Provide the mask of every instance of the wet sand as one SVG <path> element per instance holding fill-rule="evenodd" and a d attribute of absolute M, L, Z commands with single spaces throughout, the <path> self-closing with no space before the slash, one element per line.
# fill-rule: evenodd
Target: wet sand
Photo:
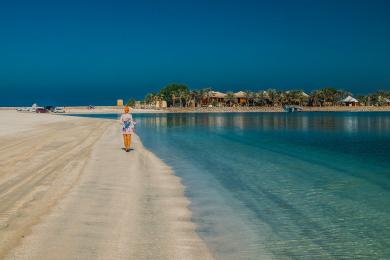
<path fill-rule="evenodd" d="M 23 113 L 0 110 L 0 259 L 205 259 L 211 259 L 208 248 L 195 232 L 195 225 L 191 221 L 191 213 L 188 207 L 189 201 L 184 195 L 184 187 L 168 166 L 152 153 L 145 149 L 138 137 L 134 137 L 133 151 L 126 153 L 120 149 L 122 142 L 117 122 L 110 120 Z"/>

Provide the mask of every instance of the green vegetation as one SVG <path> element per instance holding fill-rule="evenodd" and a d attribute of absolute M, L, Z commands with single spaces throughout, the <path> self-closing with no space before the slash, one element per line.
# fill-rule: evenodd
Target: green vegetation
<path fill-rule="evenodd" d="M 153 105 L 162 100 L 166 101 L 169 107 L 183 107 L 218 106 L 280 106 L 287 105 L 310 106 L 332 106 L 341 105 L 343 99 L 353 94 L 348 91 L 328 87 L 312 91 L 309 95 L 302 90 L 298 89 L 285 91 L 278 90 L 273 88 L 256 92 L 252 91 L 244 91 L 245 95 L 240 102 L 233 92 L 220 93 L 216 94 L 211 88 L 207 87 L 208 88 L 190 90 L 187 85 L 179 83 L 173 83 L 166 86 L 157 93 L 150 93 L 146 95 L 143 101 L 144 105 Z M 368 95 L 362 95 L 356 97 L 361 105 L 376 105 L 374 106 L 390 105 L 390 91 L 378 91 Z"/>
<path fill-rule="evenodd" d="M 126 106 L 133 107 L 135 106 L 136 100 L 134 98 L 130 98 L 126 105 Z"/>
<path fill-rule="evenodd" d="M 237 102 L 233 92 L 227 92 L 226 95 L 225 100 L 228 105 L 231 106 L 235 104 L 237 103 L 235 102 Z"/>
<path fill-rule="evenodd" d="M 358 100 L 365 105 L 374 105 L 378 106 L 389 105 L 390 103 L 390 91 L 385 91 L 381 90 L 369 95 L 365 95 L 367 96 L 362 95 L 357 97 Z"/>
<path fill-rule="evenodd" d="M 178 103 L 180 107 L 183 107 L 183 102 L 184 104 L 187 99 L 189 94 L 189 90 L 187 86 L 188 85 L 183 84 L 173 83 L 168 85 L 162 89 L 161 90 L 159 94 L 159 97 L 164 100 L 167 101 L 168 106 L 176 106 Z"/>

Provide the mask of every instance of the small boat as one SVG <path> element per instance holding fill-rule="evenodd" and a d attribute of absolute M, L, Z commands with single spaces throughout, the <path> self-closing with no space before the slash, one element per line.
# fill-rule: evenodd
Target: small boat
<path fill-rule="evenodd" d="M 285 105 L 284 107 L 284 111 L 287 112 L 300 112 L 304 109 L 303 108 L 299 106 L 289 105 Z"/>

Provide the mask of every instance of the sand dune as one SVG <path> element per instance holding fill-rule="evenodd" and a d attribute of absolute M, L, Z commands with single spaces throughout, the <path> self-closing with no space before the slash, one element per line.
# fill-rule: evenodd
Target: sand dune
<path fill-rule="evenodd" d="M 42 115 L 38 120 L 35 115 L 1 111 L 0 118 L 3 129 L 0 134 L 0 258 L 13 259 L 207 259 L 211 258 L 206 246 L 195 232 L 195 227 L 191 220 L 191 213 L 187 207 L 189 202 L 183 195 L 183 187 L 180 181 L 162 161 L 143 147 L 139 139 L 135 138 L 134 152 L 126 153 L 121 150 L 121 139 L 117 123 L 109 120 Z M 10 131 L 22 117 L 27 130 Z"/>

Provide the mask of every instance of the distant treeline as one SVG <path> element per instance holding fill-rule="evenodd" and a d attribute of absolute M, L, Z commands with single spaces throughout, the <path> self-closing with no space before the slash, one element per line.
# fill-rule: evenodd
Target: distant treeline
<path fill-rule="evenodd" d="M 211 88 L 196 89 L 190 90 L 187 85 L 183 84 L 174 83 L 166 86 L 158 92 L 152 93 L 148 93 L 141 102 L 141 105 L 152 106 L 161 101 L 166 101 L 168 107 L 182 107 L 217 106 L 279 106 L 288 105 L 311 106 L 327 106 L 344 105 L 343 100 L 349 96 L 353 96 L 351 92 L 344 90 L 340 90 L 330 87 L 315 90 L 310 93 L 306 93 L 302 90 L 298 89 L 283 91 L 275 89 L 269 89 L 257 91 L 246 90 L 235 93 L 230 91 L 225 93 L 215 91 Z M 378 91 L 367 95 L 361 95 L 354 97 L 360 105 L 364 105 L 368 106 L 373 105 L 377 106 L 390 105 L 390 91 Z M 136 100 L 132 99 L 128 102 L 128 105 L 134 105 Z"/>

